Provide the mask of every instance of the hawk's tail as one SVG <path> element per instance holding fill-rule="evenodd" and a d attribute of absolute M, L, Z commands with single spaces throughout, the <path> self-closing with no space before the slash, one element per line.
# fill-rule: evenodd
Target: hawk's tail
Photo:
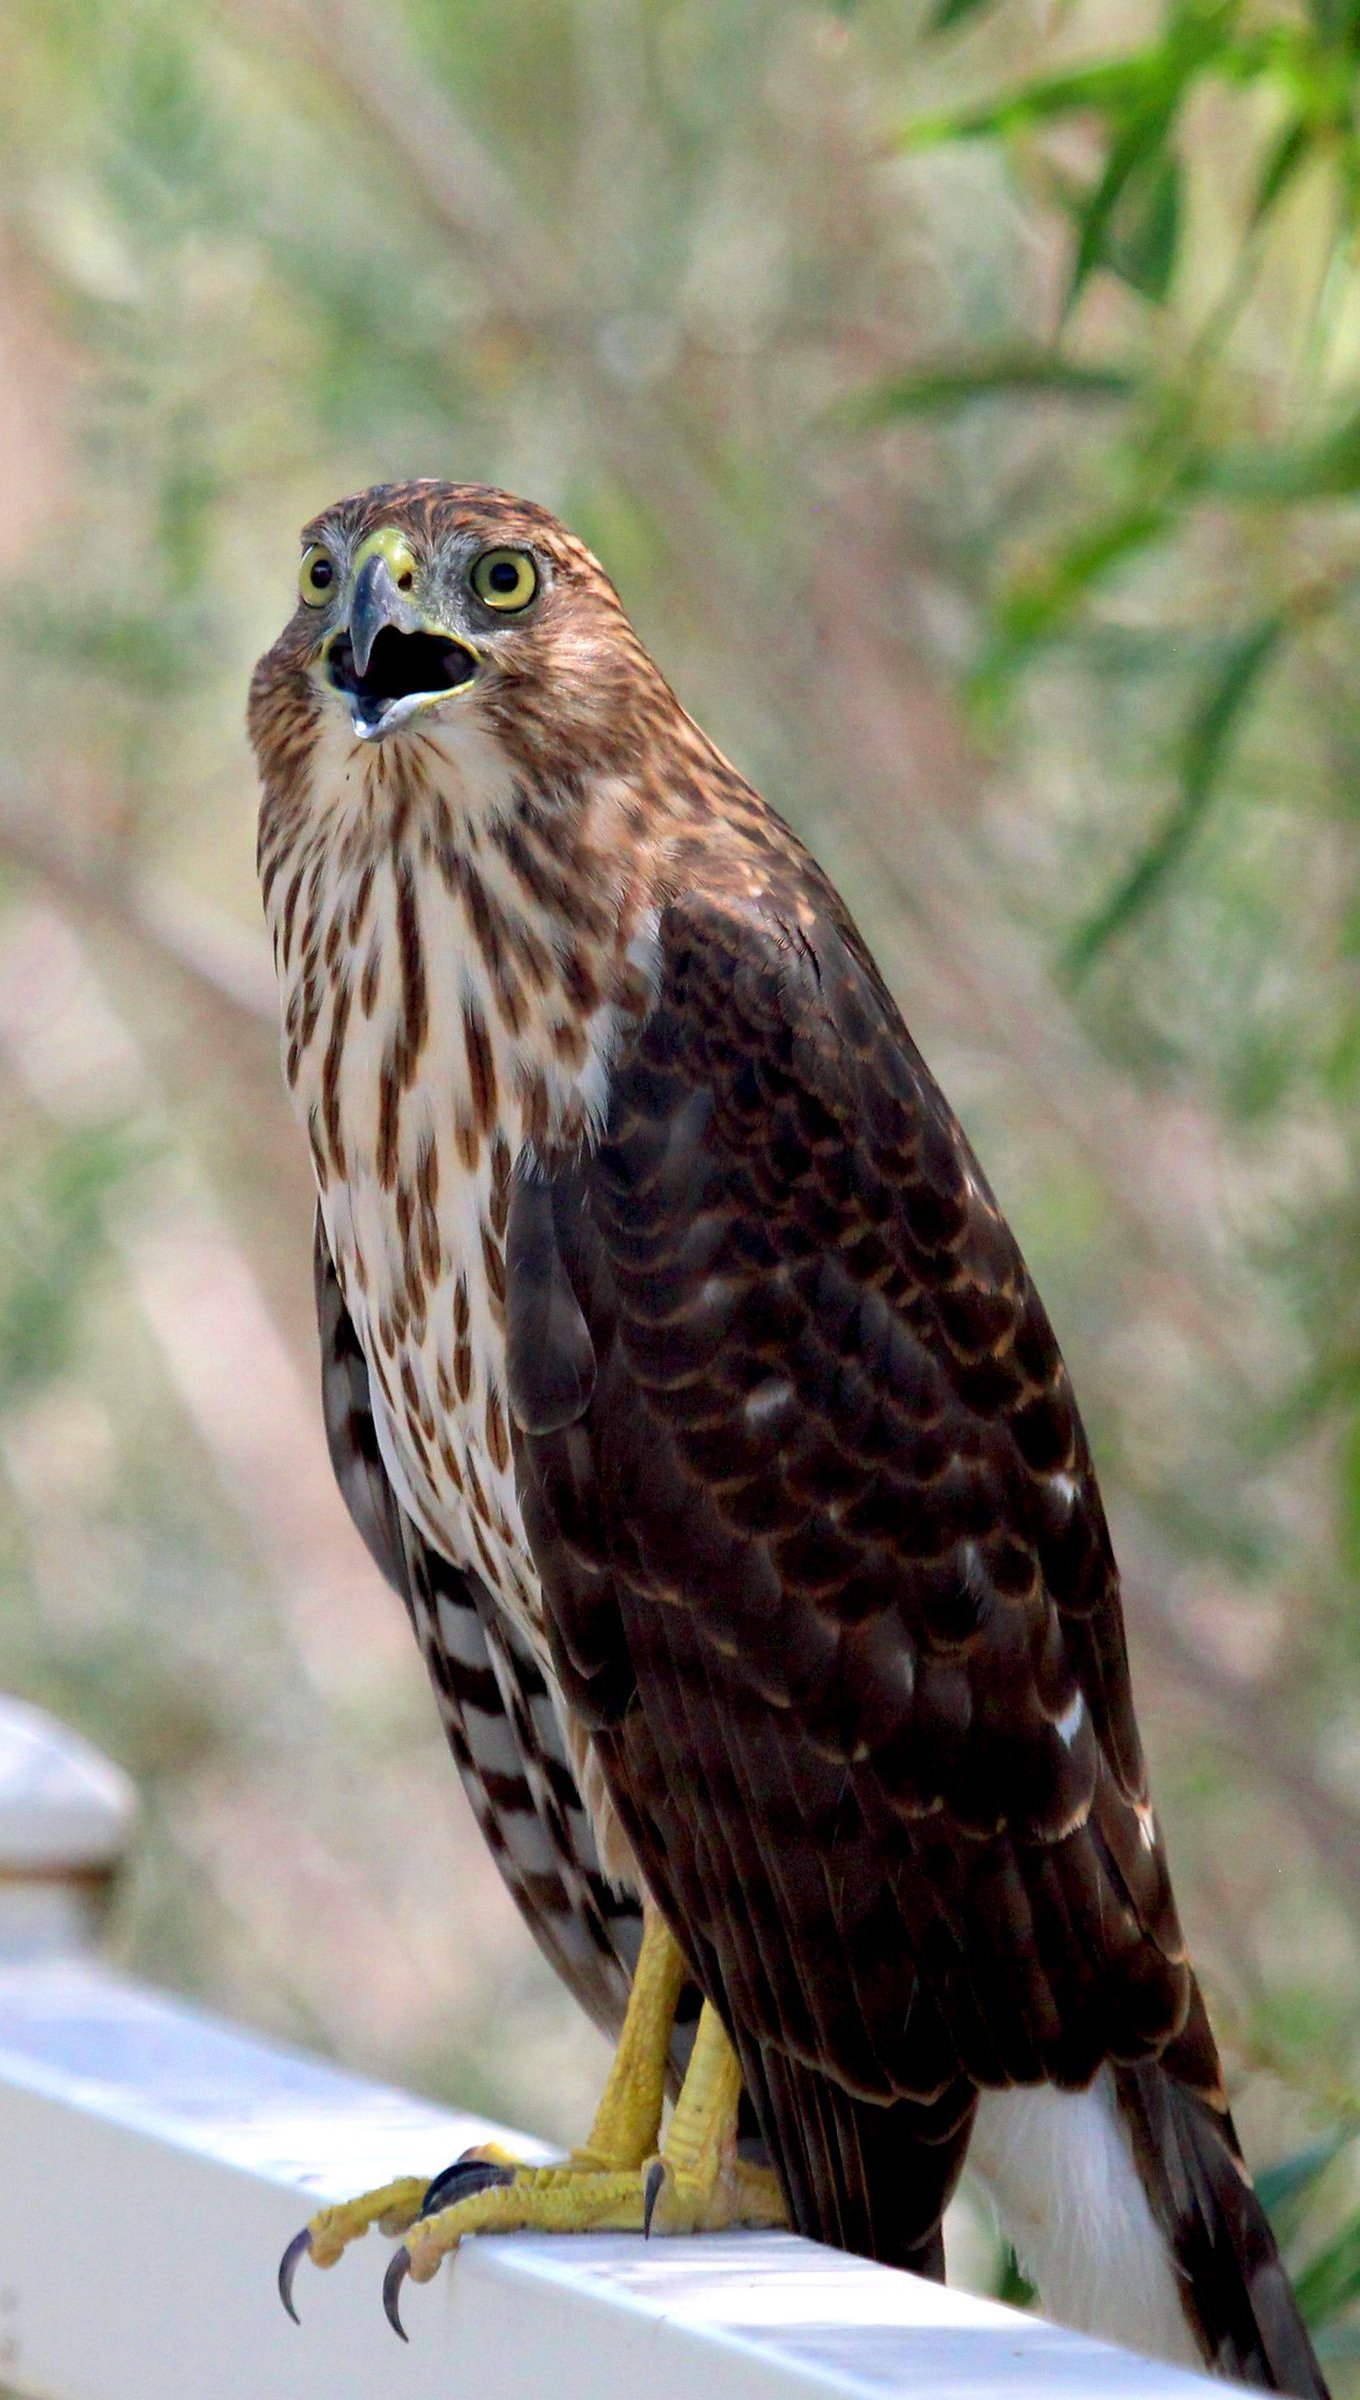
<path fill-rule="evenodd" d="M 1211 2371 L 1256 2387 L 1296 2395 L 1298 2400 L 1327 2400 L 1327 2388 L 1264 2211 L 1253 2189 L 1228 2111 L 1177 2076 L 1173 2053 L 1163 2059 L 1115 2069 L 1115 2087 L 1151 2211 L 1171 2251 L 1181 2283 L 1182 2304 Z"/>
<path fill-rule="evenodd" d="M 784 2184 L 796 2230 L 831 2245 L 940 2278 L 944 2270 L 941 2219 L 974 2132 L 974 2161 L 1026 2268 L 1039 2282 L 1041 2307 L 1099 2337 L 1190 2364 L 1197 2354 L 1210 2372 L 1304 2400 L 1327 2400 L 1327 2389 L 1263 2209 L 1252 2188 L 1226 2108 L 1214 2092 L 1217 2058 L 1197 1993 L 1188 2026 L 1160 2060 L 1103 2070 L 1087 2092 L 1041 2086 L 980 2094 L 963 2081 L 930 2106 L 903 2099 L 887 2105 L 859 2098 L 809 2066 L 737 2036 L 746 2086 Z"/>

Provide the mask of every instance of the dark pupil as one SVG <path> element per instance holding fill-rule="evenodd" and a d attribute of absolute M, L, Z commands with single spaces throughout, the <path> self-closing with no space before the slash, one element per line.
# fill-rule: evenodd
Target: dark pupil
<path fill-rule="evenodd" d="M 488 580 L 493 589 L 502 593 L 509 593 L 518 590 L 522 569 L 516 562 L 503 560 L 493 564 L 489 570 Z"/>
<path fill-rule="evenodd" d="M 317 559 L 310 568 L 310 579 L 314 588 L 319 589 L 327 588 L 333 581 L 334 571 L 332 563 L 325 559 Z"/>

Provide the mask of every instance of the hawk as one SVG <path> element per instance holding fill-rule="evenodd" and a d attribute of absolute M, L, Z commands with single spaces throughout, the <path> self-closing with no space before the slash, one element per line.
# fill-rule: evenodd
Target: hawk
<path fill-rule="evenodd" d="M 401 2232 L 388 2298 L 478 2228 L 777 2223 L 887 2262 L 943 2274 L 942 2213 L 968 2156 L 1051 2312 L 1106 2336 L 1297 2395 L 1326 2388 L 1240 2152 L 1201 1995 L 1181 1936 L 1134 1717 L 1115 1565 L 1087 1444 L 1055 1337 L 994 1195 L 838 895 L 796 837 L 682 710 L 591 554 L 542 508 L 490 489 L 431 481 L 380 487 L 335 505 L 304 530 L 298 607 L 253 679 L 249 720 L 262 786 L 259 859 L 282 996 L 284 1071 L 316 1172 L 318 1294 L 331 1451 L 352 1514 L 408 1606 L 476 1813 L 548 1956 L 620 2047 L 589 2141 L 560 2168 L 528 2169 L 488 2152 L 321 2213 L 287 2254 L 327 2264 L 369 2223 Z M 684 2077 L 659 2147 L 664 2089 Z"/>

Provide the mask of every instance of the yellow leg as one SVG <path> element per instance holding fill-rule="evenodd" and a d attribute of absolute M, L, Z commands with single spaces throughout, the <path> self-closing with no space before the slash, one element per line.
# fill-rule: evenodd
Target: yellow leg
<path fill-rule="evenodd" d="M 782 2193 L 772 2170 L 743 2163 L 737 2150 L 737 2122 L 742 2086 L 740 2066 L 718 2014 L 706 2004 L 702 2010 L 690 2064 L 662 2150 L 649 2164 L 644 2180 L 644 2228 L 668 2233 L 726 2229 L 735 2225 L 784 2226 L 788 2221 Z"/>
<path fill-rule="evenodd" d="M 784 2226 L 788 2216 L 773 2172 L 744 2165 L 737 2153 L 737 2113 L 741 2090 L 740 2068 L 719 2018 L 706 2004 L 701 2015 L 690 2065 L 663 2148 L 644 2167 L 583 2175 L 573 2166 L 521 2169 L 511 2181 L 477 2192 L 415 2222 L 388 2270 L 386 2293 L 389 2316 L 400 2331 L 395 2305 L 403 2280 L 429 2281 L 441 2261 L 470 2233 L 519 2231 L 721 2231 L 736 2225 Z"/>
<path fill-rule="evenodd" d="M 659 1914 L 648 1904 L 644 1912 L 644 1929 L 624 2024 L 604 2091 L 585 2145 L 572 2153 L 572 2163 L 609 2169 L 640 2166 L 655 2147 L 661 2122 L 671 2035 L 686 1972 L 682 1955 Z"/>
<path fill-rule="evenodd" d="M 639 2170 L 655 2149 L 661 2121 L 670 2040 L 685 1973 L 683 1958 L 660 1916 L 649 1906 L 625 2019 L 609 2077 L 586 2143 L 559 2168 L 530 2170 L 491 2144 L 469 2152 L 447 2176 L 477 2195 L 479 2166 L 488 2170 L 480 2183 L 516 2188 L 529 2177 L 552 2177 L 575 2194 L 581 2227 L 602 2221 L 595 2211 L 616 2209 L 619 2189 L 636 2189 Z M 376 2224 L 388 2235 L 403 2232 L 415 2224 L 432 2188 L 429 2177 L 403 2177 L 351 2200 L 320 2209 L 286 2251 L 278 2273 L 284 2307 L 293 2315 L 292 2284 L 303 2256 L 322 2268 L 335 2264 L 348 2246 Z"/>

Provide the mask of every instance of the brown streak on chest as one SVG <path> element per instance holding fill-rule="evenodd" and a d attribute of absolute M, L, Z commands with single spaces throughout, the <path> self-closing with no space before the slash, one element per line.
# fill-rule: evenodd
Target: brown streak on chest
<path fill-rule="evenodd" d="M 384 1190 L 392 1190 L 396 1184 L 398 1169 L 402 1082 L 390 1050 L 383 1061 L 379 1074 L 379 1119 L 375 1162 L 379 1181 Z"/>
<path fill-rule="evenodd" d="M 509 1465 L 510 1454 L 508 1436 L 504 1413 L 498 1392 L 493 1385 L 487 1392 L 485 1418 L 487 1446 L 494 1465 L 499 1473 L 504 1473 Z"/>
<path fill-rule="evenodd" d="M 375 930 L 372 937 L 364 968 L 360 989 L 360 1004 L 364 1018 L 371 1018 L 376 1007 L 380 989 L 383 952 L 380 938 Z"/>
<path fill-rule="evenodd" d="M 488 1225 L 481 1226 L 481 1245 L 484 1269 L 494 1311 L 503 1308 L 505 1296 L 505 1265 L 503 1248 L 493 1235 Z"/>
<path fill-rule="evenodd" d="M 439 1152 L 433 1139 L 427 1138 L 422 1144 L 417 1160 L 416 1191 L 418 1206 L 418 1249 L 420 1265 L 426 1278 L 432 1283 L 439 1277 L 443 1263 L 443 1244 L 438 1211 L 439 1181 Z"/>
<path fill-rule="evenodd" d="M 286 969 L 291 963 L 294 926 L 297 908 L 306 870 L 305 863 L 299 865 L 290 880 L 285 895 L 281 924 L 281 962 Z"/>
<path fill-rule="evenodd" d="M 567 996 L 583 1016 L 587 1016 L 598 1006 L 601 996 L 599 978 L 592 963 L 578 947 L 567 952 L 561 963 L 561 976 Z"/>
<path fill-rule="evenodd" d="M 373 891 L 376 872 L 375 862 L 370 856 L 360 868 L 354 895 L 348 914 L 347 937 L 352 947 L 357 944 L 367 918 Z"/>
<path fill-rule="evenodd" d="M 511 1159 L 509 1147 L 503 1134 L 498 1132 L 492 1145 L 490 1213 L 492 1229 L 498 1241 L 503 1242 L 508 1221 L 510 1198 Z"/>
<path fill-rule="evenodd" d="M 399 1073 L 407 1089 L 413 1084 L 428 1032 L 428 995 L 421 941 L 420 918 L 415 876 L 409 859 L 399 860 L 396 878 L 396 919 L 402 994 L 402 1030 L 399 1048 Z"/>
<path fill-rule="evenodd" d="M 584 1029 L 577 1020 L 555 1019 L 551 1026 L 551 1038 L 555 1056 L 568 1068 L 578 1068 L 584 1063 L 588 1046 Z"/>
<path fill-rule="evenodd" d="M 478 1133 L 489 1138 L 495 1129 L 497 1112 L 497 1083 L 494 1053 L 480 1009 L 475 1000 L 469 996 L 463 1002 L 463 1025 L 473 1119 Z"/>
<path fill-rule="evenodd" d="M 336 1175 L 343 1178 L 347 1172 L 346 1153 L 341 1123 L 340 1082 L 346 1032 L 351 1008 L 351 987 L 347 977 L 340 977 L 334 985 L 331 1024 L 322 1074 L 322 1112 L 327 1148 Z"/>

